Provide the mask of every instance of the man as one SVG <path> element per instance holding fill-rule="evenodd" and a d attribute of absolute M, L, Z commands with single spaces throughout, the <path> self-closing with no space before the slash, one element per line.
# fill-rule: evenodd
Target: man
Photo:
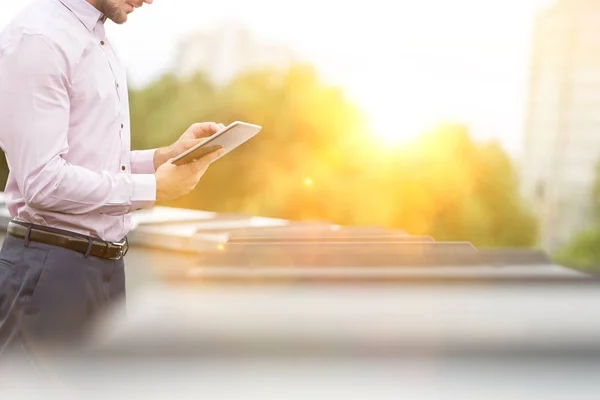
<path fill-rule="evenodd" d="M 4 194 L 12 219 L 0 255 L 0 354 L 7 345 L 25 345 L 66 342 L 73 345 L 82 337 L 88 322 L 108 305 L 125 296 L 124 255 L 127 251 L 126 236 L 131 226 L 131 211 L 152 206 L 155 201 L 177 198 L 188 193 L 195 187 L 211 161 L 221 154 L 219 150 L 193 163 L 182 166 L 174 166 L 168 160 L 219 130 L 224 125 L 212 123 L 193 124 L 172 146 L 155 150 L 130 151 L 129 107 L 125 71 L 105 34 L 104 22 L 109 19 L 118 24 L 126 22 L 129 13 L 151 0 L 36 0 L 0 34 L 0 143 L 11 171 Z"/>

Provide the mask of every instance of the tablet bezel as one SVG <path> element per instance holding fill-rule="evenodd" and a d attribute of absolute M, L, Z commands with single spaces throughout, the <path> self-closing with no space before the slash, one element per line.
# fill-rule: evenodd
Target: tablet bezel
<path fill-rule="evenodd" d="M 172 162 L 175 165 L 183 165 L 194 161 L 222 147 L 219 145 L 214 145 L 211 149 L 210 143 L 239 126 L 244 126 L 255 129 L 258 131 L 254 136 L 259 133 L 262 128 L 261 126 L 256 125 L 240 121 L 235 121 L 220 131 L 214 134 L 202 142 L 185 151 L 173 159 Z M 202 148 L 206 148 L 206 151 L 197 155 L 190 159 L 185 159 L 191 154 Z M 248 139 L 239 143 L 232 149 L 222 155 L 222 156 L 226 154 L 230 151 L 238 147 L 250 139 Z"/>

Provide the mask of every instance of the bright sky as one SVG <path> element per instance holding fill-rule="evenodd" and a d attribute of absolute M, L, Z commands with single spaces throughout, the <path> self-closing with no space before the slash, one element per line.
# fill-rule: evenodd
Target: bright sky
<path fill-rule="evenodd" d="M 497 137 L 514 156 L 520 152 L 527 82 L 532 23 L 536 12 L 552 0 L 397 0 L 343 1 L 335 0 L 306 0 L 294 3 L 280 0 L 222 0 L 210 2 L 195 0 L 155 0 L 155 4 L 136 10 L 124 26 L 109 25 L 109 34 L 127 64 L 133 85 L 143 85 L 170 67 L 174 46 L 181 37 L 194 32 L 213 29 L 227 22 L 237 21 L 247 26 L 262 42 L 286 44 L 301 56 L 315 64 L 325 80 L 342 86 L 350 98 L 366 112 L 383 142 L 391 142 L 408 137 L 441 120 L 454 120 L 469 123 L 478 139 Z M 0 30 L 20 10 L 32 0 L 0 0 Z"/>

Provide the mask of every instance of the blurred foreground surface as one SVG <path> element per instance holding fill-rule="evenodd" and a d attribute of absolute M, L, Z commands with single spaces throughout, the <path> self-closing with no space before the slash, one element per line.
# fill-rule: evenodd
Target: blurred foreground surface
<path fill-rule="evenodd" d="M 600 394 L 600 290 L 595 278 L 552 264 L 544 253 L 519 249 L 480 250 L 467 243 L 450 243 L 375 227 L 343 227 L 320 222 L 302 223 L 240 215 L 159 208 L 137 215 L 138 227 L 131 235 L 132 248 L 127 257 L 129 299 L 127 313 L 111 312 L 94 325 L 84 350 L 43 357 L 52 370 L 35 369 L 23 358 L 3 360 L 0 376 L 0 394 L 7 399 L 53 398 L 167 398 L 272 399 L 318 398 L 521 399 L 596 399 Z"/>

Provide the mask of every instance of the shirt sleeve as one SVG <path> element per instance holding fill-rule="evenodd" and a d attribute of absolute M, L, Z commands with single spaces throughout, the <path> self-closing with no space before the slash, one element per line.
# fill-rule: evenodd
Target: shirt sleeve
<path fill-rule="evenodd" d="M 154 156 L 156 149 L 151 150 L 131 151 L 130 154 L 130 162 L 132 173 L 137 174 L 154 174 L 155 171 L 154 166 Z"/>
<path fill-rule="evenodd" d="M 32 208 L 70 214 L 100 214 L 123 215 L 136 209 L 150 207 L 156 198 L 156 182 L 153 174 L 124 174 L 90 170 L 79 166 L 69 164 L 64 157 L 69 153 L 68 132 L 70 109 L 70 87 L 68 75 L 71 67 L 64 56 L 41 36 L 26 34 L 14 49 L 5 50 L 0 60 L 0 143 L 5 153 L 9 167 L 26 202 Z"/>

